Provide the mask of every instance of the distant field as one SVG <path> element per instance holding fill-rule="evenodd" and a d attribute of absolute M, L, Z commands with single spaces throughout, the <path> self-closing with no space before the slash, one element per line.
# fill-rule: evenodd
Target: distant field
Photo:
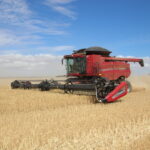
<path fill-rule="evenodd" d="M 93 104 L 94 97 L 62 94 L 63 93 L 55 91 L 49 92 L 41 92 L 37 90 L 20 90 L 22 89 L 14 90 L 10 89 L 9 84 L 13 79 L 0 79 L 0 150 L 149 150 L 150 148 L 150 76 L 145 76 L 141 77 L 133 77 L 129 79 L 133 85 L 133 92 L 114 103 L 108 104 Z"/>

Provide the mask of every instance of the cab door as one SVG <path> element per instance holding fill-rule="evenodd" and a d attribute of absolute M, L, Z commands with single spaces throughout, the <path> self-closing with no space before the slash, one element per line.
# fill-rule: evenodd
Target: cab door
<path fill-rule="evenodd" d="M 99 62 L 95 62 L 93 66 L 93 71 L 94 75 L 97 75 L 95 76 L 99 75 Z"/>

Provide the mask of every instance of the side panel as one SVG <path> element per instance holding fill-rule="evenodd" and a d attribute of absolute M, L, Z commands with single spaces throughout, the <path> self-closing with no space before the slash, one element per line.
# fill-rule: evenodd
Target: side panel
<path fill-rule="evenodd" d="M 129 64 L 125 62 L 114 62 L 114 79 L 118 79 L 119 77 L 124 76 L 127 78 L 128 78 L 131 72 L 130 71 L 130 64 Z"/>
<path fill-rule="evenodd" d="M 105 62 L 105 61 L 101 64 L 100 69 L 100 73 L 98 73 L 102 75 L 101 76 L 106 78 L 110 80 L 114 80 L 114 62 L 109 61 L 111 62 Z"/>
<path fill-rule="evenodd" d="M 124 77 L 128 78 L 130 74 L 130 64 L 129 64 L 125 62 L 108 61 L 107 61 L 105 62 L 103 62 L 100 67 L 100 74 L 102 74 L 102 76 L 110 80 L 115 80 L 122 76 L 126 76 Z"/>

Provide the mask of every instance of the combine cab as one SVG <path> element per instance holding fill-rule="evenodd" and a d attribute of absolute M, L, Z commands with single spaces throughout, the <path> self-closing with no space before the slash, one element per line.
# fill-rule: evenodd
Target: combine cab
<path fill-rule="evenodd" d="M 129 58 L 122 58 L 112 57 L 110 56 L 111 52 L 111 51 L 108 50 L 100 47 L 91 47 L 89 48 L 81 49 L 73 52 L 71 55 L 65 55 L 63 59 L 66 63 L 67 79 L 64 81 L 45 80 L 38 84 L 36 84 L 30 83 L 34 81 L 19 81 L 17 80 L 11 83 L 11 87 L 14 89 L 15 88 L 25 88 L 23 89 L 37 88 L 41 89 L 43 91 L 47 91 L 51 89 L 60 89 L 64 90 L 65 93 L 71 93 L 80 94 L 87 93 L 90 95 L 95 95 L 96 97 L 97 102 L 102 102 L 104 103 L 111 102 L 115 101 L 124 96 L 129 92 L 131 91 L 131 87 L 130 83 L 126 80 L 130 75 L 131 74 L 129 61 L 130 62 L 138 62 L 143 68 L 144 64 L 144 63 L 142 59 Z"/>

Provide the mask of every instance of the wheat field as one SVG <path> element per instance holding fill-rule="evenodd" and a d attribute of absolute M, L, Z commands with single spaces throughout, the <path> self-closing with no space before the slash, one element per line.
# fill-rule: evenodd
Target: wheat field
<path fill-rule="evenodd" d="M 134 77 L 130 78 L 133 85 L 133 92 L 122 98 L 117 102 L 109 104 L 98 104 L 93 103 L 95 97 L 89 96 L 81 96 L 68 94 L 64 94 L 60 91 L 42 92 L 35 90 L 23 90 L 21 89 L 13 90 L 9 87 L 9 83 L 14 79 L 0 79 L 0 150 L 149 150 L 150 148 L 150 76 L 144 76 L 142 77 Z"/>

